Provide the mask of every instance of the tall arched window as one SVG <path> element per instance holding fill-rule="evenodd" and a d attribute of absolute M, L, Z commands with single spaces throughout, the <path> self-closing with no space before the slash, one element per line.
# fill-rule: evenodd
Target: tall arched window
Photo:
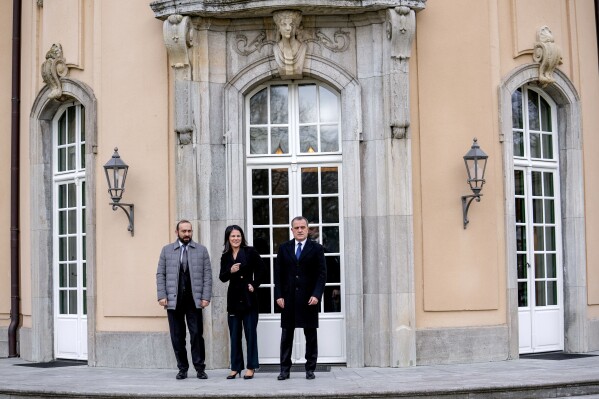
<path fill-rule="evenodd" d="M 526 353 L 557 350 L 563 349 L 564 342 L 563 323 L 562 254 L 559 163 L 556 107 L 550 98 L 540 91 L 525 84 L 512 94 L 512 118 L 516 241 L 519 329 L 520 353 Z"/>
<path fill-rule="evenodd" d="M 53 122 L 53 200 L 54 289 L 55 358 L 87 359 L 87 323 L 86 234 L 85 161 L 85 109 L 79 104 L 70 104 L 61 108 Z"/>
<path fill-rule="evenodd" d="M 344 302 L 343 297 L 342 203 L 343 199 L 341 176 L 342 156 L 340 99 L 338 93 L 323 84 L 311 81 L 304 81 L 297 83 L 271 83 L 257 88 L 246 97 L 246 155 L 248 188 L 247 197 L 248 235 L 268 266 L 268 272 L 259 290 L 260 306 L 260 340 L 266 344 L 260 346 L 261 362 L 278 362 L 278 346 L 270 344 L 280 338 L 279 310 L 274 301 L 273 267 L 279 245 L 291 239 L 289 220 L 298 215 L 304 215 L 310 222 L 310 238 L 319 242 L 325 247 L 328 271 L 327 282 L 321 308 L 319 338 L 326 342 L 319 346 L 319 362 L 345 362 Z M 303 361 L 303 353 L 300 349 L 296 361 Z M 303 345 L 303 338 L 296 334 L 299 347 Z"/>

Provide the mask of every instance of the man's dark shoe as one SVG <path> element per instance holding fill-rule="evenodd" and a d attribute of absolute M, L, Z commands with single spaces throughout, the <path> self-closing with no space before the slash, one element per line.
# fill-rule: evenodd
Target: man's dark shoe
<path fill-rule="evenodd" d="M 179 380 L 186 379 L 187 377 L 187 371 L 180 370 L 176 376 L 176 379 Z"/>
<path fill-rule="evenodd" d="M 315 379 L 315 375 L 313 371 L 306 371 L 306 379 L 310 380 Z"/>
<path fill-rule="evenodd" d="M 289 379 L 289 373 L 286 373 L 282 372 L 278 375 L 277 380 L 284 380 Z"/>
<path fill-rule="evenodd" d="M 204 372 L 206 371 L 198 371 L 197 374 L 197 378 L 200 379 L 208 379 L 208 377 L 206 373 Z"/>

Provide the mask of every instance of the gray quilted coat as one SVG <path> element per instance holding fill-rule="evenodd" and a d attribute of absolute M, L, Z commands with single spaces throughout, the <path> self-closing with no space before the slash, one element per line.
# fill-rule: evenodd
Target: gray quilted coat
<path fill-rule="evenodd" d="M 179 240 L 167 245 L 162 248 L 160 256 L 156 275 L 157 289 L 157 300 L 167 298 L 167 309 L 175 309 L 177 301 L 178 281 L 180 264 L 181 248 Z M 193 298 L 197 308 L 200 308 L 201 299 L 211 301 L 212 285 L 212 270 L 208 250 L 202 245 L 191 240 L 188 246 L 188 263 L 191 281 Z"/>

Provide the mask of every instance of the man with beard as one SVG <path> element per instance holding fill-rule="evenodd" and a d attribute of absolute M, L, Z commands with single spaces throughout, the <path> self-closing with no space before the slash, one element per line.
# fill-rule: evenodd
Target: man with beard
<path fill-rule="evenodd" d="M 205 348 L 203 336 L 203 326 L 202 309 L 208 306 L 211 298 L 212 284 L 212 271 L 207 248 L 192 240 L 192 224 L 186 220 L 180 220 L 176 227 L 177 241 L 163 247 L 160 256 L 156 275 L 158 304 L 167 310 L 171 341 L 175 354 L 179 371 L 175 378 L 179 380 L 187 378 L 187 373 L 189 366 L 186 348 L 186 320 L 190 335 L 191 352 L 193 365 L 199 379 L 208 379 L 205 370 Z"/>

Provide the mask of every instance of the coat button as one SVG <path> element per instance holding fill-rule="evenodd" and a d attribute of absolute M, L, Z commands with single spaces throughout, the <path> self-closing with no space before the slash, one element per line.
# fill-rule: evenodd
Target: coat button
<path fill-rule="evenodd" d="M 240 279 L 243 279 L 243 276 L 240 276 Z"/>

